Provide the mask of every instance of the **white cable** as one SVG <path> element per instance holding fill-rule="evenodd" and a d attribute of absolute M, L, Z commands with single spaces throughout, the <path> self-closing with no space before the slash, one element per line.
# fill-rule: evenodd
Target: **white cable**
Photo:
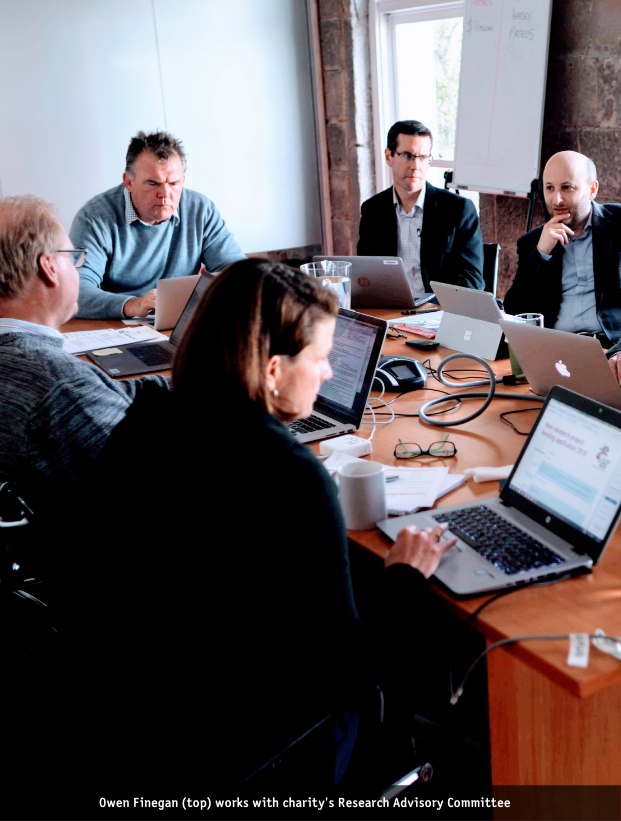
<path fill-rule="evenodd" d="M 371 434 L 368 438 L 368 442 L 372 440 L 377 427 L 375 413 L 372 407 L 367 403 L 367 406 L 370 411 L 372 415 L 373 428 Z"/>
<path fill-rule="evenodd" d="M 373 421 L 372 419 L 374 425 L 387 425 L 393 422 L 395 418 L 395 412 L 390 406 L 392 402 L 388 403 L 378 397 L 371 400 L 371 401 L 376 402 L 380 402 L 380 404 L 388 408 L 391 414 L 391 419 L 384 421 L 377 421 L 374 413 L 374 409 L 372 405 L 368 401 L 366 406 L 369 412 L 373 413 Z M 362 424 L 363 423 L 371 424 L 371 420 L 363 420 Z"/>

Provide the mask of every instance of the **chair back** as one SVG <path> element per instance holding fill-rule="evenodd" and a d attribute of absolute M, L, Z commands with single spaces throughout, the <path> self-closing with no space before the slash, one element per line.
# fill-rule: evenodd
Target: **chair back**
<path fill-rule="evenodd" d="M 496 297 L 498 274 L 500 245 L 496 243 L 483 243 L 484 254 L 483 273 L 485 284 L 485 291 L 490 292 Z"/>

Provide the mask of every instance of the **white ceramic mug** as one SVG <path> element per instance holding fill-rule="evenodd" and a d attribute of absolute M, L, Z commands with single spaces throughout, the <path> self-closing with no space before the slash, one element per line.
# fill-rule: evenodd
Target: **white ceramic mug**
<path fill-rule="evenodd" d="M 338 471 L 339 488 L 341 504 L 347 528 L 355 530 L 366 530 L 373 529 L 377 522 L 387 517 L 385 480 L 384 465 L 371 461 L 350 463 L 341 466 Z"/>

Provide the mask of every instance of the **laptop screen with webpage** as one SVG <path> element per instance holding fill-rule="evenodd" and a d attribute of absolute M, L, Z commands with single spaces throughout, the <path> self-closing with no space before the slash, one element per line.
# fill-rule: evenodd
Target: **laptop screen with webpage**
<path fill-rule="evenodd" d="M 535 516 L 551 530 L 575 545 L 581 546 L 595 560 L 611 534 L 621 508 L 621 416 L 619 412 L 562 388 L 554 388 L 502 494 L 517 508 L 522 500 L 530 508 L 524 511 L 531 515 L 530 505 L 536 506 L 544 517 Z"/>
<path fill-rule="evenodd" d="M 332 379 L 321 385 L 314 407 L 316 411 L 332 416 L 342 422 L 360 425 L 383 344 L 387 327 L 386 321 L 350 310 L 340 309 L 336 324 L 332 349 L 329 358 L 333 373 Z"/>

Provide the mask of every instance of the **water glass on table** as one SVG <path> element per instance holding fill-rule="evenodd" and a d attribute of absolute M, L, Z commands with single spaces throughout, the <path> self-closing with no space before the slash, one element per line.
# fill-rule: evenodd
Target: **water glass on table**
<path fill-rule="evenodd" d="M 350 276 L 351 262 L 324 260 L 320 262 L 306 263 L 300 266 L 302 272 L 307 275 L 316 277 L 324 287 L 329 287 L 337 294 L 339 301 L 339 307 L 349 309 L 351 308 L 351 283 Z"/>
<path fill-rule="evenodd" d="M 544 318 L 543 314 L 537 313 L 521 313 L 514 316 L 514 321 L 524 324 L 534 325 L 540 327 L 544 327 Z M 509 344 L 508 348 L 512 374 L 517 377 L 523 376 L 523 372 L 521 367 L 512 350 Z"/>

